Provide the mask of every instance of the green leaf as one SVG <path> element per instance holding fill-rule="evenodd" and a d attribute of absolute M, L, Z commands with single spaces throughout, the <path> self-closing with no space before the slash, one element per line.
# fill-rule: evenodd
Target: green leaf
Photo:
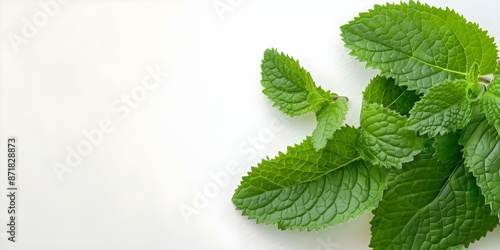
<path fill-rule="evenodd" d="M 363 100 L 372 103 L 376 103 L 381 104 L 385 107 L 395 111 L 402 115 L 406 115 L 410 111 L 413 106 L 420 98 L 414 91 L 409 90 L 404 86 L 398 86 L 393 78 L 389 78 L 382 76 L 377 76 L 371 80 L 369 85 L 365 89 L 363 93 Z"/>
<path fill-rule="evenodd" d="M 369 67 L 380 69 L 382 74 L 396 78 L 398 83 L 407 86 L 411 90 L 415 90 L 419 93 L 425 93 L 431 87 L 445 80 L 464 79 L 471 66 L 476 62 L 479 66 L 479 70 L 483 75 L 492 74 L 495 70 L 498 51 L 493 39 L 475 23 L 469 22 L 453 10 L 430 7 L 426 4 L 411 1 L 408 3 L 376 5 L 373 10 L 363 13 L 347 24 L 341 27 L 343 41 L 357 59 L 366 62 Z"/>
<path fill-rule="evenodd" d="M 488 90 L 484 93 L 479 102 L 479 107 L 481 111 L 485 114 L 490 124 L 496 127 L 500 132 L 500 77 L 495 77 L 489 85 Z"/>
<path fill-rule="evenodd" d="M 313 132 L 311 141 L 316 151 L 324 148 L 329 140 L 333 137 L 334 132 L 341 128 L 345 120 L 348 109 L 347 100 L 344 98 L 340 98 L 336 100 L 328 102 L 325 106 L 316 113 L 317 121 L 317 126 Z"/>
<path fill-rule="evenodd" d="M 331 99 L 339 95 L 325 91 L 321 88 L 316 86 L 310 74 L 299 65 L 299 62 L 288 56 L 273 49 L 267 49 L 264 54 L 264 58 L 261 65 L 262 71 L 262 80 L 261 82 L 264 87 L 263 93 L 270 99 L 286 114 L 293 116 L 302 115 L 311 112 L 316 112 L 318 124 L 312 135 L 312 142 L 314 147 L 317 151 L 325 147 L 327 140 L 331 138 L 334 132 L 342 126 L 347 113 L 347 100 L 344 98 L 336 98 L 335 100 Z"/>
<path fill-rule="evenodd" d="M 415 132 L 407 129 L 405 126 L 407 120 L 406 117 L 400 115 L 378 104 L 363 102 L 360 119 L 361 127 L 361 132 L 357 139 L 357 144 L 363 159 L 373 164 L 388 167 L 394 167 L 401 168 L 401 164 L 412 161 L 414 156 L 421 151 L 423 142 L 418 139 Z"/>
<path fill-rule="evenodd" d="M 491 205 L 492 212 L 496 214 L 500 214 L 500 137 L 495 127 L 489 124 L 487 120 L 483 118 L 484 119 L 476 119 L 466 128 L 460 141 L 464 146 L 464 150 L 465 164 L 475 177 L 476 177 L 478 186 L 480 187 L 487 203 Z"/>
<path fill-rule="evenodd" d="M 316 112 L 320 108 L 322 103 L 330 99 L 330 94 L 315 85 L 310 73 L 301 67 L 298 61 L 274 49 L 267 49 L 264 53 L 264 58 L 261 65 L 261 72 L 262 78 L 261 83 L 264 88 L 263 92 L 270 100 L 274 102 L 274 106 L 278 106 L 281 111 L 290 116 L 296 116 L 303 115 L 310 112 Z"/>
<path fill-rule="evenodd" d="M 479 67 L 477 63 L 474 63 L 467 75 L 467 81 L 469 82 L 466 88 L 466 95 L 467 99 L 471 101 L 475 101 L 479 100 L 484 93 L 485 91 L 485 87 L 480 83 L 479 82 Z"/>
<path fill-rule="evenodd" d="M 466 97 L 469 101 L 474 102 L 480 99 L 485 92 L 485 86 L 478 82 L 470 82 L 466 88 Z"/>
<path fill-rule="evenodd" d="M 286 154 L 280 153 L 277 158 L 265 160 L 243 178 L 232 199 L 237 209 L 242 210 L 244 215 L 256 220 L 258 223 L 275 224 L 281 229 L 317 230 L 345 222 L 373 208 L 381 198 L 385 183 L 386 172 L 383 168 L 374 167 L 364 163 L 360 158 L 354 143 L 358 130 L 351 127 L 344 127 L 335 133 L 324 149 L 318 152 L 314 150 L 310 141 L 310 137 L 300 144 L 289 148 Z"/>
<path fill-rule="evenodd" d="M 442 136 L 438 136 L 435 141 L 433 145 L 435 149 L 435 154 L 434 152 L 433 157 L 441 161 L 446 162 L 456 162 L 462 158 L 462 154 L 461 152 L 462 148 L 459 144 L 459 140 L 460 136 L 458 133 L 449 133 Z"/>
<path fill-rule="evenodd" d="M 431 137 L 464 128 L 470 122 L 474 110 L 474 106 L 470 104 L 466 96 L 466 89 L 468 82 L 464 80 L 458 80 L 454 81 L 446 81 L 429 89 L 429 92 L 425 95 L 421 99 L 410 112 L 410 117 L 408 120 L 407 126 L 412 129 L 417 131 L 422 134 L 427 134 Z"/>
<path fill-rule="evenodd" d="M 479 65 L 477 63 L 473 63 L 473 64 L 470 69 L 468 73 L 467 72 L 467 77 L 466 77 L 468 82 L 473 83 L 478 83 L 478 79 L 480 74 L 479 69 Z"/>
<path fill-rule="evenodd" d="M 308 81 L 306 84 L 306 88 L 309 92 L 308 99 L 309 106 L 310 105 L 316 108 L 314 109 L 317 111 L 322 108 L 323 105 L 328 102 L 332 101 L 332 96 L 338 96 L 338 95 L 334 93 L 330 93 L 329 91 L 324 91 L 321 87 L 317 87 L 313 81 Z"/>
<path fill-rule="evenodd" d="M 388 181 L 388 187 L 384 192 L 383 199 L 374 211 L 374 217 L 371 222 L 372 239 L 370 245 L 374 249 L 445 249 L 460 245 L 466 246 L 484 236 L 489 231 L 493 230 L 498 225 L 498 217 L 491 214 L 490 206 L 486 205 L 473 176 L 465 170 L 462 162 L 454 163 L 445 163 L 432 159 L 430 155 L 419 155 L 415 161 L 404 165 L 403 170 L 397 170 L 396 175 L 392 180 Z"/>

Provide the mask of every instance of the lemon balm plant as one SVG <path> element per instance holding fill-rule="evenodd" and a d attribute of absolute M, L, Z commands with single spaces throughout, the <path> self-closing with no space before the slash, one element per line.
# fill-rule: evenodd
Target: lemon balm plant
<path fill-rule="evenodd" d="M 237 209 L 258 223 L 275 224 L 281 230 L 319 230 L 343 223 L 368 211 L 372 211 L 370 247 L 374 249 L 460 249 L 481 238 L 499 224 L 500 204 L 500 74 L 498 63 L 498 51 L 494 40 L 476 24 L 468 21 L 453 10 L 437 8 L 411 1 L 409 3 L 378 5 L 341 27 L 343 41 L 354 57 L 369 67 L 380 70 L 380 74 L 372 79 L 364 91 L 359 128 L 343 124 L 348 109 L 347 98 L 323 89 L 315 84 L 311 75 L 292 58 L 274 49 L 266 50 L 261 64 L 263 93 L 285 114 L 293 117 L 311 113 L 316 115 L 317 127 L 304 141 L 271 159 L 264 159 L 243 178 L 232 199 Z"/>

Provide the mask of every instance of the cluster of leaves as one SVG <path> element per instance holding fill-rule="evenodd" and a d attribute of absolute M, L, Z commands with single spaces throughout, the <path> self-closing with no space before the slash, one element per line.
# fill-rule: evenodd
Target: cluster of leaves
<path fill-rule="evenodd" d="M 380 75 L 373 78 L 364 91 L 359 128 L 343 124 L 348 107 L 346 99 L 317 86 L 308 72 L 294 59 L 273 49 L 266 50 L 261 64 L 263 92 L 279 109 L 289 116 L 298 116 L 313 112 L 317 119 L 317 128 L 301 143 L 291 147 L 273 159 L 265 159 L 243 178 L 232 199 L 238 210 L 259 223 L 275 224 L 281 229 L 317 230 L 343 223 L 367 211 L 372 211 L 374 216 L 371 222 L 372 239 L 369 245 L 375 249 L 460 249 L 484 236 L 499 224 L 500 204 L 500 73 L 498 64 L 498 51 L 493 39 L 476 24 L 467 21 L 453 10 L 441 9 L 410 1 L 409 3 L 378 5 L 341 27 L 343 41 L 357 59 L 380 71 Z"/>

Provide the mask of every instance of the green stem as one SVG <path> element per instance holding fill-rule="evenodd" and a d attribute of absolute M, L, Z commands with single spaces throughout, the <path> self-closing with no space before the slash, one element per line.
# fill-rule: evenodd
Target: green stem
<path fill-rule="evenodd" d="M 342 98 L 345 99 L 347 100 L 345 101 L 349 101 L 349 98 L 345 96 L 332 96 L 332 100 L 335 101 Z"/>

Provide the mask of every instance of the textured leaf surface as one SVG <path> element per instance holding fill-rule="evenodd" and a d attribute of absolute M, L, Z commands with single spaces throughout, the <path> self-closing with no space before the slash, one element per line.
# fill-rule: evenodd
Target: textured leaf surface
<path fill-rule="evenodd" d="M 467 98 L 471 101 L 476 101 L 482 96 L 485 91 L 485 86 L 484 88 L 483 84 L 479 83 L 479 67 L 477 63 L 474 63 L 469 72 L 468 71 L 467 79 L 468 85 L 466 88 L 466 94 Z"/>
<path fill-rule="evenodd" d="M 418 95 L 413 91 L 409 90 L 404 86 L 398 86 L 393 78 L 389 78 L 384 76 L 377 76 L 371 80 L 369 85 L 366 88 L 363 93 L 363 100 L 368 102 L 381 104 L 385 107 L 395 111 L 402 115 L 406 115 L 411 109 L 415 103 L 420 99 Z"/>
<path fill-rule="evenodd" d="M 312 146 L 309 138 L 294 147 L 289 147 L 286 154 L 280 153 L 278 157 L 269 160 L 265 160 L 243 178 L 232 199 L 237 208 L 250 218 L 256 219 L 258 223 L 277 224 L 280 229 L 303 229 L 308 230 L 325 228 L 336 224 L 343 223 L 374 207 L 380 199 L 385 185 L 385 169 L 368 165 L 361 160 L 354 144 L 358 130 L 351 127 L 344 127 L 336 132 L 323 150 L 316 152 Z"/>
<path fill-rule="evenodd" d="M 466 96 L 467 81 L 463 80 L 457 80 L 455 81 L 446 81 L 439 85 L 432 87 L 427 94 L 423 96 L 421 100 L 415 104 L 415 106 L 410 112 L 410 117 L 407 126 L 412 129 L 417 131 L 423 134 L 427 134 L 431 137 L 464 128 L 471 120 L 475 105 L 471 105 Z"/>
<path fill-rule="evenodd" d="M 373 164 L 388 167 L 394 167 L 401 168 L 401 164 L 407 162 L 412 161 L 414 156 L 419 153 L 422 148 L 422 141 L 418 139 L 415 132 L 405 128 L 406 121 L 406 117 L 400 115 L 378 104 L 364 102 L 362 107 L 360 120 L 361 126 L 361 132 L 357 139 L 357 144 L 363 159 Z"/>
<path fill-rule="evenodd" d="M 322 102 L 330 99 L 330 95 L 320 88 L 315 86 L 314 82 L 309 72 L 308 72 L 300 66 L 299 62 L 288 56 L 273 49 L 267 49 L 264 53 L 264 58 L 261 65 L 261 72 L 262 78 L 261 83 L 264 88 L 263 92 L 281 111 L 290 116 L 299 116 L 311 112 L 315 112 L 319 109 Z"/>
<path fill-rule="evenodd" d="M 330 101 L 321 109 L 316 113 L 317 122 L 317 126 L 313 132 L 312 137 L 312 142 L 314 147 L 317 151 L 325 147 L 327 143 L 333 136 L 334 132 L 341 128 L 344 123 L 348 109 L 347 101 L 345 98 L 341 98 L 334 101 Z"/>
<path fill-rule="evenodd" d="M 498 217 L 491 214 L 490 206 L 486 205 L 473 176 L 465 168 L 462 163 L 444 163 L 430 158 L 430 155 L 419 155 L 415 161 L 404 165 L 403 170 L 397 170 L 397 175 L 388 182 L 388 187 L 384 193 L 383 199 L 375 211 L 371 229 L 372 235 L 370 246 L 376 249 L 446 249 L 460 245 L 468 246 L 472 242 L 480 238 L 498 225 Z"/>
<path fill-rule="evenodd" d="M 395 77 L 398 83 L 424 94 L 430 87 L 446 80 L 461 79 L 465 78 L 470 67 L 476 62 L 479 66 L 479 70 L 483 76 L 495 72 L 497 56 L 497 49 L 493 39 L 484 31 L 479 28 L 477 24 L 466 21 L 463 17 L 452 10 L 445 10 L 410 1 L 409 3 L 378 5 L 368 12 L 362 13 L 352 21 L 341 27 L 343 40 L 352 53 L 358 60 L 367 62 L 367 66 L 380 69 L 383 74 Z"/>
<path fill-rule="evenodd" d="M 478 186 L 480 187 L 487 203 L 491 205 L 492 212 L 496 214 L 500 214 L 500 137 L 495 127 L 491 125 L 484 118 L 482 119 L 474 120 L 467 128 L 464 132 L 461 142 L 464 146 L 464 151 L 465 163 L 468 168 L 473 174 L 476 177 Z"/>
<path fill-rule="evenodd" d="M 438 136 L 435 141 L 433 145 L 435 149 L 435 153 L 434 153 L 433 157 L 441 161 L 446 162 L 456 162 L 462 158 L 462 154 L 461 152 L 462 148 L 459 144 L 460 135 L 457 133 L 450 133 L 442 136 Z"/>
<path fill-rule="evenodd" d="M 488 121 L 500 131 L 500 77 L 495 77 L 488 87 L 488 90 L 484 93 L 479 102 L 479 106 L 482 112 L 485 114 Z"/>
<path fill-rule="evenodd" d="M 468 82 L 474 82 L 472 83 L 478 82 L 480 73 L 479 69 L 479 65 L 477 63 L 473 63 L 468 72 L 467 71 L 467 76 L 466 78 Z"/>

